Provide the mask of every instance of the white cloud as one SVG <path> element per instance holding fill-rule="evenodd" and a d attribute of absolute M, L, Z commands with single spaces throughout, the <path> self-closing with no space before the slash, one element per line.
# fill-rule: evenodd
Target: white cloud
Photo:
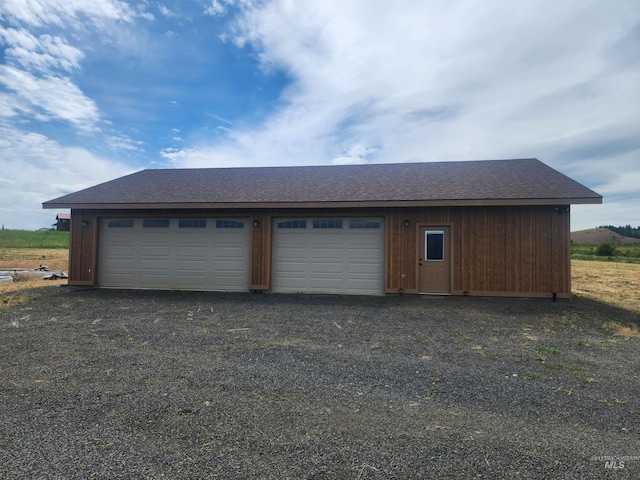
<path fill-rule="evenodd" d="M 0 84 L 14 94 L 5 97 L 10 103 L 0 110 L 5 117 L 13 117 L 20 113 L 36 120 L 47 121 L 52 119 L 63 120 L 83 131 L 93 130 L 100 119 L 100 113 L 94 101 L 86 96 L 69 74 L 78 69 L 85 57 L 82 42 L 83 36 L 77 32 L 89 32 L 91 27 L 109 36 L 117 36 L 117 29 L 108 30 L 107 25 L 115 25 L 114 22 L 132 22 L 136 17 L 151 18 L 144 8 L 132 7 L 127 3 L 119 0 L 31 0 L 27 2 L 20 0 L 4 0 L 0 15 L 6 26 L 0 26 L 0 43 L 6 45 L 5 54 L 6 65 L 0 66 Z M 79 46 L 71 45 L 69 38 L 73 39 Z M 51 34 L 57 29 L 60 34 Z M 129 44 L 136 43 L 127 38 Z"/>
<path fill-rule="evenodd" d="M 25 29 L 4 28 L 0 27 L 0 38 L 8 46 L 5 51 L 5 56 L 10 62 L 20 66 L 27 70 L 36 70 L 46 72 L 57 69 L 68 71 L 78 68 L 85 55 L 82 51 L 70 45 L 61 37 L 44 34 L 37 38 Z"/>
<path fill-rule="evenodd" d="M 100 158 L 83 148 L 75 146 L 63 146 L 46 136 L 9 127 L 0 127 L 0 166 L 0 222 L 10 229 L 31 229 L 50 226 L 55 220 L 55 210 L 41 210 L 41 204 L 56 197 L 91 186 L 132 172 L 132 168 L 111 159 Z"/>
<path fill-rule="evenodd" d="M 225 13 L 226 10 L 224 6 L 217 0 L 212 0 L 211 5 L 206 9 L 205 10 L 205 14 L 213 16 L 221 15 Z"/>
<path fill-rule="evenodd" d="M 160 13 L 166 17 L 172 18 L 177 16 L 176 14 L 164 5 L 160 4 L 158 6 Z"/>
<path fill-rule="evenodd" d="M 132 139 L 130 136 L 122 134 L 116 134 L 106 138 L 106 142 L 111 148 L 115 150 L 130 151 L 142 151 L 144 143 L 141 141 Z"/>
<path fill-rule="evenodd" d="M 370 148 L 362 144 L 352 145 L 344 155 L 337 157 L 332 160 L 332 163 L 336 165 L 357 164 L 363 164 L 367 163 L 367 156 L 376 152 L 377 148 Z"/>
<path fill-rule="evenodd" d="M 107 20 L 114 20 L 131 21 L 137 16 L 148 16 L 144 9 L 137 11 L 125 2 L 117 0 L 31 0 L 27 1 L 21 0 L 3 0 L 3 16 L 10 16 L 27 25 L 38 27 L 49 25 L 66 28 L 81 28 L 83 18 L 89 19 L 97 25 Z"/>
<path fill-rule="evenodd" d="M 256 4 L 261 3 L 260 1 L 256 2 L 255 0 L 210 0 L 210 6 L 205 9 L 204 14 L 212 16 L 218 16 L 225 15 L 231 9 L 236 9 L 241 11 L 245 11 L 255 6 Z"/>
<path fill-rule="evenodd" d="M 173 164 L 179 166 L 203 166 L 261 164 L 277 165 L 321 163 L 425 161 L 536 157 L 591 187 L 602 186 L 605 194 L 628 191 L 640 170 L 639 144 L 640 116 L 636 105 L 640 104 L 640 65 L 637 60 L 640 5 L 635 2 L 588 0 L 581 2 L 426 2 L 419 0 L 401 2 L 324 0 L 300 2 L 277 0 L 254 5 L 244 4 L 224 39 L 231 39 L 240 48 L 253 47 L 265 73 L 282 69 L 291 81 L 281 97 L 282 106 L 262 125 L 249 128 L 232 127 L 224 140 L 192 146 L 170 153 Z M 593 209 L 604 217 L 615 215 L 606 203 Z M 618 175 L 611 163 L 624 164 L 629 176 Z M 628 221 L 640 223 L 638 210 L 628 209 L 632 214 Z M 578 213 L 573 220 L 583 221 Z"/>
<path fill-rule="evenodd" d="M 266 136 L 284 137 L 299 143 L 318 140 L 334 146 L 327 159 L 338 157 L 355 143 L 379 147 L 377 159 L 387 161 L 479 158 L 510 155 L 511 151 L 531 148 L 533 141 L 552 136 L 560 137 L 575 126 L 575 114 L 584 115 L 600 124 L 611 119 L 601 116 L 604 104 L 612 111 L 620 109 L 619 87 L 610 92 L 612 78 L 603 78 L 603 63 L 598 54 L 621 29 L 620 21 L 608 3 L 556 4 L 518 3 L 451 2 L 445 3 L 403 2 L 402 7 L 386 2 L 293 2 L 277 1 L 249 10 L 237 20 L 233 32 L 239 45 L 249 42 L 256 48 L 264 69 L 283 68 L 293 80 L 283 97 L 286 107 L 271 118 L 262 130 Z M 619 80 L 628 90 L 634 84 L 626 77 Z M 622 19 L 630 29 L 635 19 Z M 541 24 L 545 26 L 545 36 L 538 35 Z M 574 91 L 586 82 L 582 93 Z"/>
<path fill-rule="evenodd" d="M 85 130 L 92 130 L 99 119 L 99 112 L 94 102 L 83 94 L 81 90 L 68 78 L 63 77 L 47 76 L 42 78 L 36 77 L 28 73 L 9 66 L 0 66 L 0 83 L 15 94 L 9 98 L 10 108 L 14 111 L 20 110 L 42 120 L 58 119 L 67 121 L 79 128 Z"/>

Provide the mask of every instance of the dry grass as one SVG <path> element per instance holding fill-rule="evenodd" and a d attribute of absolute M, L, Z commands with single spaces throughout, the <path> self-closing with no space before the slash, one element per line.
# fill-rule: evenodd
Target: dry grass
<path fill-rule="evenodd" d="M 640 264 L 572 260 L 572 279 L 573 293 L 585 297 L 620 307 L 640 313 Z M 0 270 L 7 268 L 22 268 L 33 269 L 41 265 L 47 265 L 51 270 L 68 270 L 68 249 L 16 249 L 2 248 L 0 252 Z M 45 281 L 41 280 L 28 280 L 10 284 L 0 284 L 0 295 L 18 291 L 26 288 L 53 286 L 66 283 L 66 280 Z"/>
<path fill-rule="evenodd" d="M 67 249 L 20 248 L 0 248 L 0 270 L 10 268 L 19 268 L 34 269 L 44 264 L 53 270 L 68 270 L 68 258 L 69 254 Z"/>
<path fill-rule="evenodd" d="M 46 265 L 52 270 L 59 270 L 68 271 L 68 249 L 12 248 L 0 248 L 0 270 L 16 268 L 33 269 L 37 268 L 41 265 Z M 49 287 L 67 283 L 67 280 L 51 280 L 31 279 L 12 283 L 0 284 L 0 307 L 18 303 L 22 297 L 17 292 L 26 288 L 43 287 Z"/>
<path fill-rule="evenodd" d="M 640 337 L 640 333 L 635 325 L 624 325 L 619 322 L 608 322 L 603 325 L 603 328 L 613 331 L 615 336 L 634 337 Z"/>
<path fill-rule="evenodd" d="M 604 262 L 577 260 L 572 260 L 572 289 L 575 294 L 640 313 L 640 264 L 633 264 L 613 262 Z"/>

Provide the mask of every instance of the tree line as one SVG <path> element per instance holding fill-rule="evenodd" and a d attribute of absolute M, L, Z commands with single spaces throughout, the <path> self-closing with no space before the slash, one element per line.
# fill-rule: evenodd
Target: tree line
<path fill-rule="evenodd" d="M 640 227 L 633 227 L 629 224 L 630 225 L 616 227 L 609 225 L 605 226 L 601 226 L 598 228 L 605 228 L 618 234 L 624 236 L 634 238 L 640 238 Z"/>

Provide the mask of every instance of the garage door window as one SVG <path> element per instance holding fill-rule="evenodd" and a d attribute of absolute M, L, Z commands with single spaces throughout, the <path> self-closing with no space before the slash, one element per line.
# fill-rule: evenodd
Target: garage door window
<path fill-rule="evenodd" d="M 313 229 L 342 229 L 342 220 L 323 219 L 321 220 L 313 220 Z"/>
<path fill-rule="evenodd" d="M 179 222 L 179 228 L 206 228 L 206 220 L 204 219 L 180 219 Z"/>
<path fill-rule="evenodd" d="M 231 220 L 216 220 L 216 228 L 244 228 L 244 222 Z"/>
<path fill-rule="evenodd" d="M 109 221 L 108 224 L 108 228 L 133 228 L 134 224 L 134 220 L 132 219 L 125 219 L 123 220 L 117 220 Z"/>
<path fill-rule="evenodd" d="M 381 223 L 377 221 L 361 220 L 349 220 L 349 229 L 378 229 L 381 227 Z"/>
<path fill-rule="evenodd" d="M 168 219 L 144 219 L 143 222 L 143 228 L 169 228 L 170 220 Z"/>
<path fill-rule="evenodd" d="M 306 227 L 306 220 L 291 220 L 287 221 L 277 222 L 277 228 L 280 229 L 305 229 Z"/>

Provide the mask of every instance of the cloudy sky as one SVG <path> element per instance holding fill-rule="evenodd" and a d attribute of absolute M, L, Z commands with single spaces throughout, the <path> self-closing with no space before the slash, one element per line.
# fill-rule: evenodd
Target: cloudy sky
<path fill-rule="evenodd" d="M 34 229 L 53 224 L 57 212 L 40 208 L 43 201 L 146 168 L 257 166 L 446 161 L 535 157 L 604 195 L 604 204 L 573 207 L 572 230 L 608 224 L 640 226 L 640 3 L 636 0 L 348 0 L 0 0 L 0 223 L 11 229 Z"/>

